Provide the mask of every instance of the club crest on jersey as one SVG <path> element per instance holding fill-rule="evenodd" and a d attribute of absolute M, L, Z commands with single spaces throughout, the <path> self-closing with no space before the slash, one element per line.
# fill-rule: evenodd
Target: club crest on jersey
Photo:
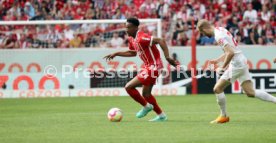
<path fill-rule="evenodd" d="M 224 46 L 224 39 L 219 39 L 218 42 L 218 44 L 222 46 L 223 44 Z"/>

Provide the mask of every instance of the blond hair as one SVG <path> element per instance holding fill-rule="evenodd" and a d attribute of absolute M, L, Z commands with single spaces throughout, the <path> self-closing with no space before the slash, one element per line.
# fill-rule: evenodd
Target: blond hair
<path fill-rule="evenodd" d="M 207 21 L 209 20 L 204 19 L 200 19 L 202 20 L 199 20 L 197 24 L 197 28 L 198 30 L 202 30 L 204 28 L 210 28 L 211 26 L 211 24 Z"/>

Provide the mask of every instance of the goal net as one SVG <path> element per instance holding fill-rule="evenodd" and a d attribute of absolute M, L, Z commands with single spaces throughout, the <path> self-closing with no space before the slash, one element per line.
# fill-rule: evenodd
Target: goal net
<path fill-rule="evenodd" d="M 107 96 L 112 95 L 127 95 L 123 87 L 130 80 L 137 74 L 138 69 L 144 65 L 138 57 L 128 58 L 116 57 L 112 62 L 107 62 L 102 58 L 108 54 L 126 49 L 128 45 L 127 36 L 125 32 L 125 26 L 126 20 L 75 20 L 73 21 L 6 21 L 0 23 L 0 79 L 0 97 L 21 97 L 54 96 L 92 96 L 103 95 Z M 162 27 L 160 19 L 141 19 L 139 29 L 156 37 L 162 37 Z M 170 78 L 163 78 L 160 76 L 155 87 L 161 88 L 165 84 L 170 83 Z M 156 90 L 153 94 L 165 95 L 167 94 Z M 172 95 L 176 94 L 174 89 L 172 93 L 166 90 L 168 95 Z M 96 77 L 93 71 L 97 71 L 100 76 Z"/>
<path fill-rule="evenodd" d="M 115 48 L 120 47 L 127 47 L 127 42 L 125 28 L 126 20 L 76 20 L 72 21 L 9 21 L 0 23 L 0 42 L 3 48 L 7 49 L 22 48 L 87 48 L 106 48 L 111 47 Z M 155 36 L 161 37 L 161 20 L 157 19 L 146 19 L 141 21 L 140 30 L 144 31 L 151 34 Z M 12 46 L 4 46 L 13 41 L 16 43 Z M 118 39 L 115 41 L 111 39 Z"/>

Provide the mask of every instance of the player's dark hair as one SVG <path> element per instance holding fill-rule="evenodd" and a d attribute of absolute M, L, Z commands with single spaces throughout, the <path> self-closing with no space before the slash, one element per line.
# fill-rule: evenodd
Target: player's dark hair
<path fill-rule="evenodd" d="M 136 18 L 128 18 L 127 21 L 128 22 L 138 27 L 140 23 L 138 19 Z"/>

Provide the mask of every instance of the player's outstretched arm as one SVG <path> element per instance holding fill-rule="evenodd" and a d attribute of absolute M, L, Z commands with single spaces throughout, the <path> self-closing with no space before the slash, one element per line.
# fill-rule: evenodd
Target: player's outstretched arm
<path fill-rule="evenodd" d="M 126 57 L 133 57 L 137 55 L 137 52 L 132 50 L 127 50 L 129 51 L 118 52 L 111 54 L 108 55 L 103 58 L 107 60 L 105 61 L 110 61 L 111 60 L 117 56 Z"/>
<path fill-rule="evenodd" d="M 161 48 L 163 51 L 165 57 L 168 62 L 175 67 L 177 66 L 177 65 L 176 61 L 172 59 L 169 55 L 169 51 L 165 40 L 160 38 L 153 38 L 152 41 L 153 44 L 159 44 Z"/>

